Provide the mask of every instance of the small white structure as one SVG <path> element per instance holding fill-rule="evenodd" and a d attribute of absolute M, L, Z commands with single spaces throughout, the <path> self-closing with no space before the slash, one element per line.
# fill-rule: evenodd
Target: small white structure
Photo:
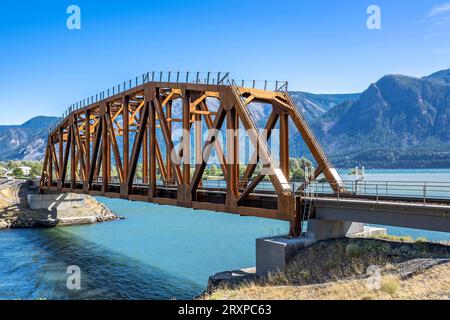
<path fill-rule="evenodd" d="M 28 176 L 30 174 L 31 168 L 27 166 L 23 166 L 19 167 L 22 171 L 25 176 Z"/>

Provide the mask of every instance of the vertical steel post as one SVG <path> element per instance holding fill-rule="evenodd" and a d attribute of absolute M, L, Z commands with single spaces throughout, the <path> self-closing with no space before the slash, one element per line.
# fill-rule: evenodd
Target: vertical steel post
<path fill-rule="evenodd" d="M 143 140 L 142 149 L 142 156 L 143 166 L 142 164 L 143 182 L 144 184 L 148 184 L 148 137 L 148 133 L 147 126 L 144 128 L 140 128 L 140 130 L 144 130 Z M 143 116 L 143 113 L 141 109 L 141 116 Z"/>
<path fill-rule="evenodd" d="M 150 144 L 149 149 L 150 155 L 149 160 L 150 158 L 149 170 L 150 168 L 150 179 L 149 196 L 149 200 L 152 202 L 157 195 L 156 182 L 156 116 L 155 107 L 152 101 L 152 97 L 148 90 L 146 93 L 146 99 L 149 105 L 149 126 Z M 152 95 L 156 94 L 152 90 Z"/>
<path fill-rule="evenodd" d="M 173 167 L 171 164 L 171 157 L 170 150 L 167 149 L 167 146 L 166 148 L 166 163 L 167 179 L 168 183 L 173 184 L 175 183 L 175 178 L 173 175 Z M 166 119 L 170 119 L 167 124 L 168 126 L 169 139 L 171 140 L 172 138 L 172 120 L 171 122 L 172 115 L 172 101 L 168 101 L 166 105 Z"/>
<path fill-rule="evenodd" d="M 289 115 L 285 113 L 285 114 L 280 115 L 280 151 L 279 149 L 280 155 L 280 168 L 284 175 L 287 181 L 289 181 Z"/>
<path fill-rule="evenodd" d="M 51 187 L 53 183 L 53 158 L 52 145 L 53 143 L 51 137 L 49 137 L 48 142 L 48 183 L 48 187 Z"/>
<path fill-rule="evenodd" d="M 126 197 L 129 193 L 127 180 L 129 173 L 129 142 L 130 144 L 129 135 L 129 105 L 130 97 L 125 95 L 122 99 L 122 108 L 123 130 L 123 175 L 123 179 L 121 187 L 121 196 Z"/>
<path fill-rule="evenodd" d="M 91 149 L 90 145 L 91 137 L 91 124 L 90 122 L 91 112 L 90 110 L 86 110 L 85 117 L 84 136 L 85 134 L 85 170 L 84 191 L 88 192 L 90 187 L 89 184 L 88 178 L 90 173 L 91 161 Z"/>
<path fill-rule="evenodd" d="M 70 162 L 71 168 L 71 189 L 75 189 L 76 185 L 76 170 L 77 166 L 76 159 L 76 152 L 75 135 L 75 131 L 73 128 L 74 125 L 76 125 L 75 119 L 76 118 L 72 117 L 71 122 L 69 129 L 72 132 L 71 137 L 71 158 Z"/>
<path fill-rule="evenodd" d="M 182 123 L 183 129 L 182 144 L 183 156 L 182 163 L 183 161 L 182 174 L 182 189 L 178 191 L 183 194 L 178 194 L 179 198 L 185 205 L 189 204 L 191 200 L 190 191 L 191 171 L 191 143 L 190 139 L 191 117 L 190 107 L 191 97 L 191 92 L 188 90 L 182 90 Z"/>
<path fill-rule="evenodd" d="M 108 140 L 107 125 L 105 119 L 105 114 L 107 110 L 107 108 L 106 104 L 102 104 L 101 109 L 102 133 L 101 131 L 102 137 L 102 192 L 104 193 L 108 192 L 108 183 L 109 179 L 108 164 L 108 151 L 109 145 Z"/>
<path fill-rule="evenodd" d="M 61 126 L 59 129 L 59 143 L 58 147 L 59 163 L 59 170 L 60 170 L 59 174 L 58 189 L 61 190 L 63 186 L 62 185 L 62 179 L 64 167 L 64 142 L 63 129 Z"/>
<path fill-rule="evenodd" d="M 237 113 L 234 107 L 227 111 L 226 119 L 227 123 L 227 129 L 226 140 L 227 146 L 226 150 L 227 152 L 226 157 L 228 176 L 228 185 L 227 200 L 227 204 L 232 207 L 236 206 L 236 199 L 238 195 L 239 166 L 239 162 L 237 157 L 238 153 L 239 142 L 237 134 Z"/>

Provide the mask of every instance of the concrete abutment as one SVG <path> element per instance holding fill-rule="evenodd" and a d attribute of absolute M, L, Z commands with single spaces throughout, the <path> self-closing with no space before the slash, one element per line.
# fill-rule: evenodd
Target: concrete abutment
<path fill-rule="evenodd" d="M 360 236 L 369 237 L 375 235 L 386 234 L 386 229 L 380 228 L 368 227 L 360 223 L 314 219 L 308 221 L 308 237 L 292 238 L 285 236 L 280 236 L 256 239 L 256 275 L 263 277 L 269 274 L 283 269 L 299 251 L 313 244 L 318 241 L 346 237 L 355 237 Z"/>

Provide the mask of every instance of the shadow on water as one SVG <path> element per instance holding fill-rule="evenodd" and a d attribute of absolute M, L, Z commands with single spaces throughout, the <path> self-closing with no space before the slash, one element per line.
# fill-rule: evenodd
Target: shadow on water
<path fill-rule="evenodd" d="M 76 236 L 62 228 L 29 230 L 10 230 L 1 234 L 0 247 L 0 260 L 2 264 L 0 271 L 0 299 L 174 299 L 190 299 L 202 292 L 204 288 L 185 278 L 175 277 L 164 270 L 110 250 L 99 245 Z M 66 285 L 67 277 L 66 270 L 69 265 L 77 265 L 81 270 L 81 290 L 69 290 Z M 5 248 L 4 244 L 14 242 L 14 248 Z"/>

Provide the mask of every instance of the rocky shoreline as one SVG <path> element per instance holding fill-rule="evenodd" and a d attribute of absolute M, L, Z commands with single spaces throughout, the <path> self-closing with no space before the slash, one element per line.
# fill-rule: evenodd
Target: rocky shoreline
<path fill-rule="evenodd" d="M 27 203 L 27 195 L 36 193 L 37 189 L 30 183 L 24 182 L 10 182 L 0 185 L 0 229 L 23 228 L 49 228 L 57 226 L 61 226 L 87 224 L 97 223 L 120 220 L 122 218 L 113 212 L 103 204 L 89 196 L 85 196 L 85 200 L 83 206 L 75 206 L 56 211 L 40 210 L 30 210 Z"/>

